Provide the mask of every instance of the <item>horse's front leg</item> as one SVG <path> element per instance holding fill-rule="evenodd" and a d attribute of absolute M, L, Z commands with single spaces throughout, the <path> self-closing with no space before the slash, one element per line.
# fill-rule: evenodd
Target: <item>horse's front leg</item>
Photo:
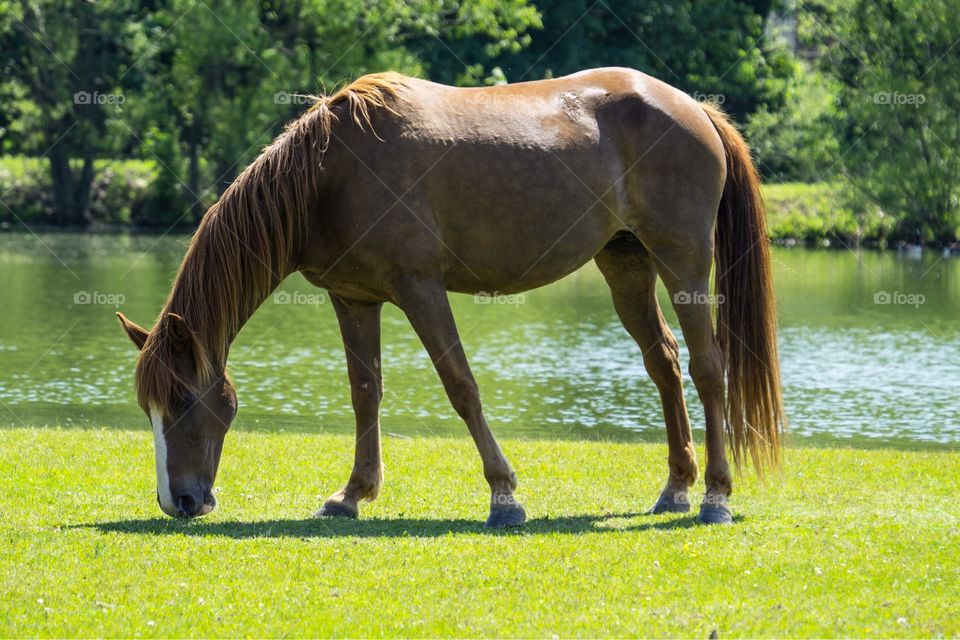
<path fill-rule="evenodd" d="M 338 319 L 345 347 L 349 380 L 351 387 L 352 402 L 356 418 L 356 445 L 353 471 L 345 487 L 328 498 L 316 515 L 320 516 L 337 516 L 358 517 L 358 502 L 376 498 L 383 480 L 380 441 L 379 408 L 383 390 L 380 357 L 380 315 L 382 304 L 350 301 L 332 295 L 331 297 Z"/>
<path fill-rule="evenodd" d="M 444 286 L 434 282 L 416 282 L 397 291 L 397 303 L 405 313 L 425 347 L 441 379 L 451 404 L 467 425 L 482 459 L 484 473 L 491 490 L 491 504 L 486 526 L 493 528 L 521 525 L 526 517 L 523 508 L 512 496 L 518 482 L 516 476 L 495 439 L 483 415 L 478 388 L 463 350 Z"/>

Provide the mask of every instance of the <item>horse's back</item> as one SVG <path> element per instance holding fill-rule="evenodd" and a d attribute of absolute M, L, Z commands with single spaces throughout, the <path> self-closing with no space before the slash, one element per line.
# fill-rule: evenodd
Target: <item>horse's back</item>
<path fill-rule="evenodd" d="M 490 143 L 492 137 L 497 144 L 554 150 L 599 139 L 601 122 L 605 115 L 626 117 L 623 124 L 660 118 L 682 124 L 698 109 L 694 100 L 679 90 L 639 71 L 625 68 L 604 68 L 585 71 L 559 78 L 477 88 L 452 87 L 418 79 L 409 79 L 401 91 L 402 101 L 398 106 L 407 133 L 421 140 L 434 136 L 439 141 L 465 143 Z"/>

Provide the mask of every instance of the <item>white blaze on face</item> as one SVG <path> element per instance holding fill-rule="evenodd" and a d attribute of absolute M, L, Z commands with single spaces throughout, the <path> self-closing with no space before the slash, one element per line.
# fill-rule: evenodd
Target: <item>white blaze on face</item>
<path fill-rule="evenodd" d="M 177 509 L 174 503 L 170 487 L 167 465 L 167 452 L 162 413 L 154 407 L 150 407 L 150 413 L 154 436 L 157 483 L 157 491 L 162 510 L 169 515 L 175 514 Z"/>

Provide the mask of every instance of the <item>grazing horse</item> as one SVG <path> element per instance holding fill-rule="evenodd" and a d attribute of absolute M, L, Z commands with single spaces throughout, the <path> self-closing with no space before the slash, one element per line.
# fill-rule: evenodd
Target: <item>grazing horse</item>
<path fill-rule="evenodd" d="M 669 477 L 651 512 L 686 512 L 698 468 L 682 387 L 678 345 L 659 309 L 654 288 L 658 275 L 670 293 L 690 355 L 689 370 L 706 413 L 706 489 L 697 519 L 709 523 L 729 523 L 732 482 L 726 447 L 737 466 L 748 456 L 757 468 L 777 464 L 783 421 L 769 255 L 758 177 L 743 139 L 722 113 L 635 69 L 607 68 L 549 80 L 481 88 L 454 88 L 391 73 L 364 76 L 331 96 L 319 98 L 249 165 L 202 218 L 157 322 L 149 332 L 117 314 L 140 353 L 135 371 L 138 400 L 154 426 L 159 505 L 169 516 L 192 517 L 210 512 L 216 505 L 212 490 L 224 439 L 237 408 L 236 392 L 225 370 L 230 344 L 246 321 L 287 275 L 299 270 L 313 285 L 328 290 L 341 328 L 356 419 L 354 468 L 345 486 L 326 500 L 317 515 L 357 517 L 359 502 L 376 498 L 383 481 L 378 413 L 382 395 L 380 316 L 385 301 L 402 308 L 430 356 L 452 405 L 465 422 L 479 452 L 491 493 L 488 527 L 514 526 L 525 522 L 524 508 L 514 499 L 517 477 L 489 428 L 448 301 L 447 292 L 521 292 L 553 282 L 594 259 L 611 289 L 615 310 L 637 345 L 661 397 L 669 447 Z M 709 286 L 715 266 L 715 293 Z"/>

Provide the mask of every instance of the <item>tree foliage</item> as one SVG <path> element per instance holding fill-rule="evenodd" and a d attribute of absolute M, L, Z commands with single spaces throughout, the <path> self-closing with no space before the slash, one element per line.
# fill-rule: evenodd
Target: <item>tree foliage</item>
<path fill-rule="evenodd" d="M 803 33 L 815 47 L 820 67 L 839 82 L 838 105 L 838 137 L 841 141 L 840 164 L 856 197 L 875 203 L 899 222 L 896 236 L 913 241 L 952 241 L 958 236 L 960 200 L 960 81 L 957 43 L 960 39 L 960 0 L 822 0 L 816 3 L 805 3 L 806 11 L 801 14 Z"/>
<path fill-rule="evenodd" d="M 838 113 L 836 104 L 838 84 L 833 78 L 811 69 L 804 63 L 797 61 L 795 74 L 789 81 L 783 96 L 783 104 L 776 107 L 763 106 L 750 116 L 746 128 L 746 133 L 758 167 L 765 179 L 776 182 L 799 181 L 809 183 L 827 182 L 833 180 L 840 152 L 836 131 Z"/>
<path fill-rule="evenodd" d="M 303 94 L 325 92 L 362 73 L 390 69 L 457 84 L 514 82 L 561 75 L 590 67 L 620 65 L 644 70 L 702 99 L 714 100 L 746 124 L 762 170 L 769 178 L 831 181 L 842 171 L 858 198 L 875 203 L 899 221 L 898 235 L 925 240 L 947 240 L 956 236 L 960 164 L 958 51 L 960 0 L 807 0 L 797 6 L 774 0 L 469 0 L 114 0 L 105 3 L 64 0 L 0 0 L 0 153 L 47 158 L 52 222 L 83 225 L 103 209 L 91 206 L 91 194 L 108 159 L 140 159 L 156 165 L 156 176 L 145 204 L 130 210 L 136 223 L 162 225 L 192 223 L 286 122 L 304 109 Z M 797 20 L 799 58 L 780 35 Z"/>
<path fill-rule="evenodd" d="M 51 183 L 59 223 L 74 225 L 85 223 L 97 156 L 119 152 L 108 133 L 112 124 L 123 117 L 123 95 L 118 91 L 128 83 L 121 70 L 133 57 L 132 43 L 139 25 L 139 8 L 133 1 L 119 0 L 109 3 L 75 2 L 71 0 L 43 0 L 45 1 L 0 4 L 0 42 L 5 58 L 0 79 L 3 93 L 11 99 L 3 118 L 9 122 L 18 120 L 13 143 L 22 151 L 45 155 L 49 159 Z M 5 138 L 3 147 L 12 145 Z"/>
<path fill-rule="evenodd" d="M 0 64 L 0 96 L 8 98 L 0 109 L 0 143 L 4 152 L 48 157 L 59 223 L 82 224 L 89 219 L 89 192 L 95 180 L 96 158 L 139 157 L 157 162 L 160 176 L 143 224 L 174 224 L 197 218 L 256 153 L 280 131 L 284 122 L 303 109 L 299 94 L 321 92 L 360 74 L 389 68 L 420 75 L 428 73 L 419 55 L 424 43 L 478 36 L 489 42 L 491 54 L 511 45 L 531 27 L 539 25 L 537 11 L 524 0 L 480 0 L 463 4 L 448 0 L 302 0 L 294 3 L 275 0 L 114 0 L 106 4 L 65 0 L 27 0 L 0 3 L 0 39 L 5 61 Z"/>
<path fill-rule="evenodd" d="M 511 82 L 563 75 L 592 67 L 621 66 L 642 70 L 703 99 L 711 99 L 741 118 L 763 106 L 778 108 L 793 70 L 791 54 L 782 41 L 769 35 L 771 2 L 748 2 L 737 0 L 692 1 L 632 0 L 540 0 L 535 2 L 543 17 L 543 29 L 533 32 L 529 46 L 502 49 L 488 64 L 501 68 L 505 78 Z M 446 82 L 473 79 L 463 73 L 465 60 L 475 59 L 483 44 L 468 40 L 448 44 L 448 49 L 426 51 L 432 75 Z"/>

